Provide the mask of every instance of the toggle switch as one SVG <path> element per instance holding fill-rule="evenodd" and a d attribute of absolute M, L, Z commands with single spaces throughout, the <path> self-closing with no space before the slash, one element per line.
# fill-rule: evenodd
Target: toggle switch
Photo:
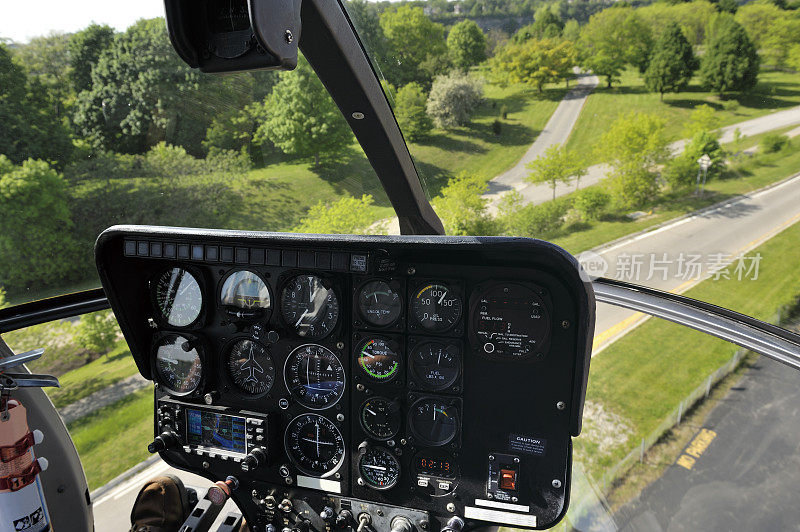
<path fill-rule="evenodd" d="M 499 474 L 498 483 L 498 487 L 503 490 L 510 491 L 517 491 L 517 471 L 513 469 L 501 469 Z"/>

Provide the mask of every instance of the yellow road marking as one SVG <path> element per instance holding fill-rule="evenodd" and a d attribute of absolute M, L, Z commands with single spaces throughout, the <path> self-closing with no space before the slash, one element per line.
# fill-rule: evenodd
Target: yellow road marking
<path fill-rule="evenodd" d="M 700 457 L 708 448 L 717 435 L 716 432 L 704 427 L 693 439 L 681 455 L 676 461 L 676 464 L 685 468 L 691 470 L 696 462 Z"/>

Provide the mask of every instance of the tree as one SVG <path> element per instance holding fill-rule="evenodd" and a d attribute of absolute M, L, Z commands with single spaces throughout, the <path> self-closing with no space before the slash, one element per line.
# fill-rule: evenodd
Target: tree
<path fill-rule="evenodd" d="M 563 38 L 569 41 L 573 42 L 577 42 L 580 37 L 580 25 L 577 20 L 571 19 L 564 24 L 564 28 L 562 34 Z"/>
<path fill-rule="evenodd" d="M 16 293 L 36 285 L 37 287 L 57 285 L 71 279 L 76 271 L 76 247 L 70 231 L 72 224 L 68 207 L 66 184 L 61 176 L 45 161 L 29 159 L 23 162 L 21 166 L 16 166 L 6 157 L 0 154 L 0 213 L 0 255 L 3 265 L 0 275 L 0 283 Z"/>
<path fill-rule="evenodd" d="M 793 47 L 800 46 L 800 16 L 793 18 L 784 18 L 776 20 L 774 24 L 767 35 L 762 37 L 760 53 L 763 62 L 776 68 L 785 68 L 790 66 L 790 59 Z"/>
<path fill-rule="evenodd" d="M 719 12 L 723 12 L 733 14 L 737 12 L 739 6 L 735 0 L 720 0 L 715 4 Z"/>
<path fill-rule="evenodd" d="M 449 180 L 447 184 L 440 192 L 440 196 L 434 198 L 433 203 L 434 208 L 441 219 L 448 235 L 491 235 L 496 233 L 492 218 L 488 212 L 488 199 L 482 196 L 487 189 L 487 181 L 479 176 L 462 172 Z"/>
<path fill-rule="evenodd" d="M 416 81 L 426 86 L 430 81 L 430 76 L 420 67 L 426 60 L 430 61 L 438 57 L 447 56 L 447 47 L 444 35 L 445 31 L 443 26 L 430 20 L 424 13 L 422 8 L 405 4 L 395 8 L 389 8 L 380 15 L 380 25 L 387 39 L 387 67 L 390 81 L 399 86 Z"/>
<path fill-rule="evenodd" d="M 560 145 L 552 145 L 541 155 L 525 166 L 531 172 L 525 177 L 526 181 L 536 184 L 545 182 L 551 186 L 554 200 L 556 196 L 556 190 L 558 183 L 568 184 L 573 179 L 586 173 L 585 168 L 574 155 Z"/>
<path fill-rule="evenodd" d="M 772 3 L 767 1 L 756 1 L 745 4 L 736 11 L 735 17 L 735 21 L 743 27 L 751 41 L 755 44 L 756 47 L 760 47 L 763 39 L 769 36 L 778 21 L 788 17 L 788 13 L 779 8 Z"/>
<path fill-rule="evenodd" d="M 696 107 L 690 114 L 689 119 L 686 124 L 683 131 L 683 136 L 690 139 L 700 132 L 711 132 L 719 127 L 719 117 L 714 108 L 707 104 L 703 104 Z"/>
<path fill-rule="evenodd" d="M 86 349 L 99 355 L 107 354 L 116 344 L 119 331 L 116 319 L 111 311 L 102 311 L 82 315 L 77 325 L 74 339 L 77 344 Z"/>
<path fill-rule="evenodd" d="M 747 91 L 756 85 L 759 71 L 760 61 L 755 47 L 748 37 L 744 29 L 730 17 L 726 15 L 716 24 L 715 29 L 701 62 L 700 74 L 704 83 L 707 87 L 721 95 L 725 92 L 732 91 Z"/>
<path fill-rule="evenodd" d="M 386 60 L 387 45 L 386 38 L 380 23 L 378 6 L 374 3 L 366 0 L 351 0 L 345 4 L 349 14 L 367 51 L 378 64 L 384 65 Z"/>
<path fill-rule="evenodd" d="M 604 210 L 610 202 L 610 196 L 604 191 L 596 187 L 590 187 L 579 192 L 575 195 L 574 204 L 575 208 L 584 220 L 598 219 Z"/>
<path fill-rule="evenodd" d="M 679 26 L 675 23 L 670 23 L 656 42 L 646 71 L 644 75 L 645 84 L 650 91 L 658 92 L 662 101 L 665 92 L 679 92 L 687 86 L 698 66 L 691 46 Z"/>
<path fill-rule="evenodd" d="M 477 24 L 473 20 L 466 19 L 454 25 L 447 37 L 447 45 L 451 61 L 458 68 L 466 69 L 481 62 L 486 59 L 486 38 L 483 32 Z"/>
<path fill-rule="evenodd" d="M 666 25 L 673 22 L 679 25 L 689 43 L 695 46 L 702 45 L 705 40 L 708 28 L 712 21 L 717 16 L 718 10 L 711 2 L 704 0 L 694 0 L 689 2 L 655 2 L 651 4 L 637 9 L 636 12 L 649 27 L 654 35 L 662 32 Z"/>
<path fill-rule="evenodd" d="M 631 7 L 612 7 L 593 15 L 586 26 L 582 29 L 579 44 L 579 52 L 582 59 L 582 65 L 591 70 L 596 74 L 605 77 L 608 88 L 617 81 L 624 67 L 629 64 L 638 67 L 642 72 L 646 69 L 651 43 L 651 33 L 649 28 Z"/>
<path fill-rule="evenodd" d="M 72 149 L 72 145 L 67 128 L 57 115 L 46 89 L 37 79 L 29 79 L 24 70 L 13 60 L 6 47 L 0 43 L 0 153 L 4 154 L 14 163 L 18 164 L 29 158 L 42 159 L 62 165 L 69 159 Z"/>
<path fill-rule="evenodd" d="M 418 83 L 413 82 L 404 86 L 397 92 L 395 108 L 395 115 L 402 131 L 407 139 L 411 141 L 419 140 L 425 137 L 429 133 L 433 126 L 431 120 L 426 113 L 426 104 L 427 98 L 421 87 Z"/>
<path fill-rule="evenodd" d="M 550 39 L 560 37 L 565 26 L 559 15 L 554 12 L 551 6 L 543 6 L 535 13 L 534 22 L 519 29 L 512 38 L 512 42 L 516 44 L 521 44 L 532 39 Z"/>
<path fill-rule="evenodd" d="M 315 167 L 319 166 L 321 157 L 331 155 L 352 143 L 353 137 L 350 128 L 328 93 L 306 60 L 302 59 L 294 71 L 282 72 L 271 94 L 262 103 L 253 105 L 256 121 L 261 123 L 256 131 L 254 141 L 259 142 L 270 141 L 285 153 L 300 157 L 313 157 Z"/>
<path fill-rule="evenodd" d="M 361 198 L 345 197 L 331 203 L 319 202 L 310 208 L 306 217 L 292 230 L 295 232 L 325 234 L 372 234 L 378 232 L 379 227 L 375 227 L 372 223 L 371 209 L 374 205 L 373 196 L 365 194 Z"/>
<path fill-rule="evenodd" d="M 71 35 L 69 41 L 69 50 L 70 78 L 73 90 L 77 93 L 91 88 L 92 80 L 91 73 L 101 54 L 112 45 L 114 38 L 114 29 L 107 25 L 99 25 L 93 23 L 86 28 Z"/>
<path fill-rule="evenodd" d="M 502 83 L 524 83 L 537 88 L 541 93 L 545 84 L 556 82 L 562 79 L 568 80 L 572 73 L 572 69 L 576 61 L 576 54 L 573 44 L 568 41 L 548 39 L 538 40 L 531 39 L 519 44 L 509 44 L 492 59 L 491 64 L 492 74 L 496 80 Z"/>
<path fill-rule="evenodd" d="M 483 96 L 483 89 L 480 81 L 466 74 L 455 72 L 448 75 L 435 78 L 426 105 L 426 112 L 432 119 L 436 127 L 447 128 L 468 124 L 470 117 L 482 100 Z"/>

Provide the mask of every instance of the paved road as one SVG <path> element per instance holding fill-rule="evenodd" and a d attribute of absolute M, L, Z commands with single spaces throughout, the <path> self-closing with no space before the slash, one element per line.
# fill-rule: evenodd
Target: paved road
<path fill-rule="evenodd" d="M 689 470 L 677 464 L 670 466 L 661 477 L 643 491 L 640 496 L 617 512 L 614 519 L 624 532 L 642 531 L 652 532 L 669 531 L 784 531 L 800 529 L 800 507 L 797 503 L 798 473 L 800 469 L 800 373 L 786 369 L 783 365 L 762 357 L 743 379 L 710 414 L 698 430 L 713 431 L 716 435 Z"/>

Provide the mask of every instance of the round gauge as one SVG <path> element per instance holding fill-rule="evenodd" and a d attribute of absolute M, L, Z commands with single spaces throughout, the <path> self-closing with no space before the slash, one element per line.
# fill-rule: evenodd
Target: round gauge
<path fill-rule="evenodd" d="M 409 417 L 411 431 L 421 443 L 431 446 L 438 446 L 447 444 L 455 437 L 458 427 L 458 414 L 456 408 L 436 398 L 429 397 L 420 399 L 411 406 Z"/>
<path fill-rule="evenodd" d="M 380 447 L 370 447 L 359 457 L 358 468 L 360 476 L 366 486 L 378 490 L 388 490 L 396 485 L 400 476 L 400 463 L 393 453 L 387 449 Z"/>
<path fill-rule="evenodd" d="M 454 343 L 428 342 L 416 346 L 410 355 L 410 364 L 413 374 L 419 383 L 432 390 L 442 390 L 452 385 L 457 379 L 460 373 L 461 359 L 461 353 L 459 347 Z"/>
<path fill-rule="evenodd" d="M 386 339 L 374 337 L 367 339 L 361 343 L 358 349 L 358 365 L 367 376 L 376 381 L 385 382 L 393 380 L 399 372 L 400 362 L 401 358 L 396 343 Z"/>
<path fill-rule="evenodd" d="M 187 395 L 195 391 L 201 383 L 203 367 L 199 348 L 195 346 L 185 337 L 178 335 L 168 335 L 157 342 L 155 350 L 155 366 L 159 382 L 168 389 L 171 394 L 179 396 Z"/>
<path fill-rule="evenodd" d="M 284 369 L 284 378 L 287 388 L 292 396 L 301 404 L 311 409 L 320 410 L 331 407 L 342 397 L 345 386 L 345 374 L 343 366 L 337 356 L 330 350 L 320 345 L 314 344 L 308 344 L 297 347 L 288 357 Z"/>
<path fill-rule="evenodd" d="M 336 325 L 339 313 L 339 305 L 335 291 L 331 288 L 324 285 L 322 279 L 313 275 L 300 275 L 290 280 L 282 290 L 282 314 L 286 323 L 293 328 L 299 336 L 310 338 L 321 338 L 330 334 Z"/>
<path fill-rule="evenodd" d="M 368 435 L 377 440 L 388 440 L 395 436 L 399 431 L 401 423 L 400 410 L 400 406 L 398 402 L 379 396 L 375 396 L 366 400 L 362 405 L 360 409 L 360 420 L 362 427 Z"/>
<path fill-rule="evenodd" d="M 413 314 L 420 326 L 429 331 L 436 332 L 442 332 L 448 330 L 458 323 L 462 313 L 462 303 L 460 297 L 453 293 L 449 287 L 443 284 L 429 284 L 419 289 L 413 296 L 412 307 Z"/>
<path fill-rule="evenodd" d="M 255 317 L 271 309 L 272 303 L 269 288 L 259 275 L 249 270 L 239 270 L 229 275 L 225 280 L 221 288 L 220 299 L 221 305 L 228 307 L 239 317 Z"/>
<path fill-rule="evenodd" d="M 322 416 L 311 413 L 306 413 L 298 416 L 289 422 L 285 434 L 285 448 L 290 459 L 299 470 L 308 475 L 319 477 L 325 477 L 334 473 L 341 465 L 344 460 L 345 450 L 345 445 L 343 437 L 339 429 L 333 422 Z"/>
<path fill-rule="evenodd" d="M 550 326 L 550 319 L 547 307 L 541 296 L 531 288 L 515 283 L 497 283 L 482 291 L 473 310 L 471 334 L 474 338 L 474 344 L 484 353 L 490 356 L 517 359 L 525 359 L 544 349 L 549 336 Z"/>
<path fill-rule="evenodd" d="M 373 280 L 364 284 L 359 291 L 357 304 L 360 315 L 368 324 L 377 327 L 383 327 L 391 325 L 396 322 L 402 312 L 402 299 L 399 293 L 392 289 L 388 282 L 381 280 Z"/>
<path fill-rule="evenodd" d="M 234 384 L 247 393 L 255 395 L 265 394 L 271 390 L 275 380 L 275 368 L 271 357 L 266 347 L 259 343 L 249 339 L 242 339 L 235 342 L 230 348 L 228 356 L 228 369 Z"/>
<path fill-rule="evenodd" d="M 155 301 L 164 320 L 170 325 L 177 327 L 184 327 L 190 325 L 197 320 L 202 310 L 203 298 L 200 286 L 196 278 L 186 270 L 179 268 L 172 268 L 163 272 L 156 281 L 155 292 Z"/>

